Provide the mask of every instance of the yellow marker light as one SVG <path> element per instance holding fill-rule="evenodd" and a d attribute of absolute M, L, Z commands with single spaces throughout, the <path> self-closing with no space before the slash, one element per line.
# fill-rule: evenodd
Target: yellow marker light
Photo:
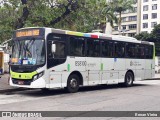
<path fill-rule="evenodd" d="M 79 36 L 84 36 L 84 34 L 80 32 L 76 32 L 68 31 L 67 32 L 66 34 Z"/>

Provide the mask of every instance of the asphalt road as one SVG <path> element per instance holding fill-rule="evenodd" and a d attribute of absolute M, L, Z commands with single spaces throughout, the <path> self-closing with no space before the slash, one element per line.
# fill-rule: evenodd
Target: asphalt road
<path fill-rule="evenodd" d="M 108 85 L 98 86 L 84 87 L 80 89 L 78 93 L 67 93 L 63 90 L 52 90 L 49 92 L 45 93 L 38 89 L 34 90 L 17 91 L 1 93 L 0 96 L 0 111 L 83 111 L 83 112 L 82 116 L 89 113 L 85 112 L 86 111 L 160 111 L 160 80 L 151 80 L 149 81 L 141 81 L 135 82 L 133 87 L 125 88 L 126 87 L 121 87 L 117 85 L 113 85 L 107 86 Z M 154 117 L 116 117 L 112 116 L 114 117 L 91 117 L 86 118 L 74 117 L 65 117 L 57 118 L 59 117 L 49 118 L 45 118 L 46 119 L 44 120 L 51 119 L 56 119 L 60 120 L 63 119 L 72 120 L 83 119 L 95 120 L 99 119 L 112 120 L 143 120 L 141 119 L 148 120 L 159 120 L 160 118 Z M 3 119 L 9 120 L 10 118 L 1 117 L 0 120 Z M 14 118 L 17 120 L 21 120 L 22 118 L 18 117 L 19 118 Z M 30 118 L 31 120 L 34 119 L 36 120 L 37 118 Z M 81 113 L 76 115 L 81 116 Z M 96 113 L 92 115 L 96 116 Z M 44 118 L 38 118 L 40 119 L 44 119 Z M 29 119 L 27 118 L 23 118 L 24 119 Z M 112 113 L 115 114 L 117 113 Z"/>

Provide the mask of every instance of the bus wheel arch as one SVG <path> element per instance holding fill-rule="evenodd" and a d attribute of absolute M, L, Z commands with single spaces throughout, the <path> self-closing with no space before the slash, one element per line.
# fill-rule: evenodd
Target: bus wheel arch
<path fill-rule="evenodd" d="M 83 85 L 83 78 L 81 74 L 79 73 L 81 72 L 75 71 L 71 73 L 68 78 L 67 83 L 67 88 L 66 88 L 68 92 L 73 93 L 77 92 L 79 88 L 79 85 Z"/>
<path fill-rule="evenodd" d="M 128 70 L 125 75 L 124 81 L 125 79 L 124 84 L 126 87 L 131 87 L 133 84 L 134 79 L 135 80 L 134 72 L 132 70 Z"/>
<path fill-rule="evenodd" d="M 82 85 L 83 85 L 83 79 L 82 74 L 78 71 L 73 71 L 69 76 L 74 74 L 78 76 L 79 78 L 79 84 Z"/>

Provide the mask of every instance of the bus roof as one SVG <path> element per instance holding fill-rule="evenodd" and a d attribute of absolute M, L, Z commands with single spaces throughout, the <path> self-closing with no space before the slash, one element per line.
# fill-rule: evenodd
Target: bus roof
<path fill-rule="evenodd" d="M 21 28 L 17 30 L 21 30 L 28 29 L 38 28 L 51 29 L 52 32 L 55 33 L 65 34 L 79 36 L 84 37 L 97 38 L 111 40 L 123 41 L 128 42 L 141 43 L 146 44 L 150 44 L 154 45 L 154 43 L 145 41 L 140 41 L 135 38 L 131 37 L 124 36 L 118 35 L 112 35 L 101 33 L 85 33 L 73 31 L 58 29 L 46 27 L 27 27 L 25 28 Z"/>

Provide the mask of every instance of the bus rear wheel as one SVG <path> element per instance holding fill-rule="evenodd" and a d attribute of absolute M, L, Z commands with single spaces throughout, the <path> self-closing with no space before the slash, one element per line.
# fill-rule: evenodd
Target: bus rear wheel
<path fill-rule="evenodd" d="M 125 76 L 125 80 L 124 85 L 127 87 L 131 87 L 133 85 L 134 77 L 132 73 L 131 72 L 127 72 Z"/>
<path fill-rule="evenodd" d="M 67 81 L 67 91 L 71 93 L 74 93 L 78 91 L 79 87 L 79 77 L 75 74 L 71 75 L 70 75 Z"/>

